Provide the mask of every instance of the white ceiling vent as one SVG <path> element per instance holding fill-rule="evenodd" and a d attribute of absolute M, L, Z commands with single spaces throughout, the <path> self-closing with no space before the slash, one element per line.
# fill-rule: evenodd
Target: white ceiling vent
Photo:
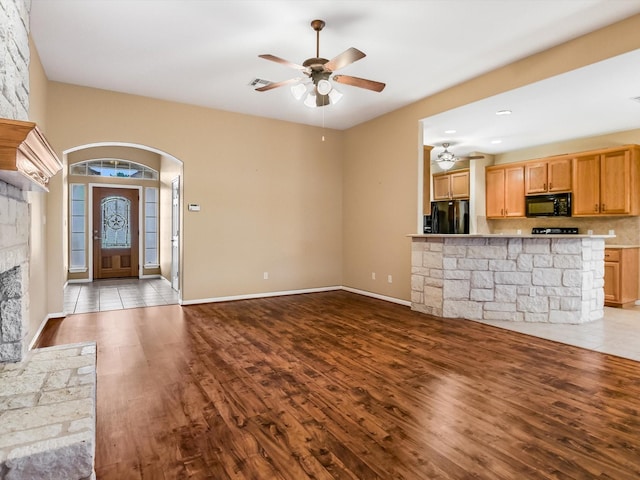
<path fill-rule="evenodd" d="M 256 87 L 265 86 L 270 84 L 273 82 L 264 79 L 256 78 L 249 83 L 249 86 Z"/>
<path fill-rule="evenodd" d="M 631 100 L 635 101 L 639 103 L 640 103 L 640 96 L 636 97 L 632 97 Z"/>

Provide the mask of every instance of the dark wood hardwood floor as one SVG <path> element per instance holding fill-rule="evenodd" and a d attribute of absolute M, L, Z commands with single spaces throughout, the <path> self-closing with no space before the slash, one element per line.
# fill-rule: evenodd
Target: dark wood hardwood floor
<path fill-rule="evenodd" d="M 372 479 L 640 479 L 640 363 L 467 321 L 436 318 L 413 312 L 406 307 L 341 291 L 192 306 L 169 306 L 77 315 L 49 322 L 40 339 L 38 347 L 93 340 L 98 343 L 97 426 L 96 471 L 98 479 Z"/>

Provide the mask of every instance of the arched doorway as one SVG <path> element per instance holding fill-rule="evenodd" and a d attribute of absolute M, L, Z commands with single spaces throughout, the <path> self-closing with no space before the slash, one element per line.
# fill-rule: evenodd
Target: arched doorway
<path fill-rule="evenodd" d="M 67 167 L 63 182 L 66 193 L 66 215 L 68 227 L 65 245 L 68 266 L 64 299 L 65 313 L 76 313 L 167 304 L 180 302 L 181 279 L 180 274 L 181 257 L 180 218 L 181 205 L 180 188 L 183 166 L 181 161 L 165 152 L 143 145 L 114 142 L 104 142 L 75 147 L 64 152 L 63 161 Z"/>

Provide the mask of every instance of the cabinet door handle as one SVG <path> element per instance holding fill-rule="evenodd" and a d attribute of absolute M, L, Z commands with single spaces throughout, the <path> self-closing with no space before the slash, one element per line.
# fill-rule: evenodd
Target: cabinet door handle
<path fill-rule="evenodd" d="M 547 184 L 545 183 L 543 183 L 543 190 L 546 190 L 547 188 Z"/>
<path fill-rule="evenodd" d="M 602 204 L 601 209 L 602 212 L 605 212 L 606 211 L 605 204 Z"/>
<path fill-rule="evenodd" d="M 501 215 L 504 215 L 504 209 L 501 209 Z"/>
<path fill-rule="evenodd" d="M 549 186 L 549 190 L 553 189 L 552 188 L 552 184 L 550 181 Z"/>
<path fill-rule="evenodd" d="M 598 204 L 595 204 L 594 208 L 594 212 L 598 212 Z"/>

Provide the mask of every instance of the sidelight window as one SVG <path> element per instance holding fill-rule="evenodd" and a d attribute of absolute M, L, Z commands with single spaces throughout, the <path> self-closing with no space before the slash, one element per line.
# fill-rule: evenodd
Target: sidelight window
<path fill-rule="evenodd" d="M 150 268 L 159 266 L 158 243 L 159 235 L 158 223 L 159 225 L 159 201 L 158 188 L 153 187 L 149 187 L 145 189 L 145 211 L 144 218 L 145 240 L 144 261 L 145 266 Z"/>
<path fill-rule="evenodd" d="M 85 272 L 87 268 L 86 261 L 86 189 L 84 184 L 71 184 L 70 221 L 70 272 L 74 273 L 81 272 Z"/>

